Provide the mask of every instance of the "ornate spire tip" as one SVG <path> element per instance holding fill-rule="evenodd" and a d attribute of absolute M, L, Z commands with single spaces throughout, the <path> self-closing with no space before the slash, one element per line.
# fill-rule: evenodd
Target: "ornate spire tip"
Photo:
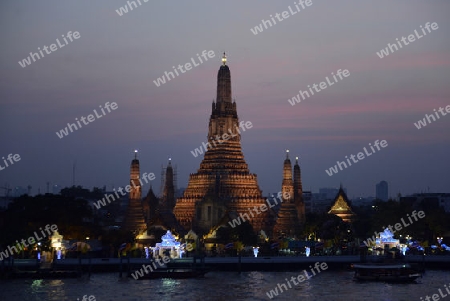
<path fill-rule="evenodd" d="M 223 53 L 222 62 L 225 67 L 227 60 L 227 58 L 225 52 Z"/>

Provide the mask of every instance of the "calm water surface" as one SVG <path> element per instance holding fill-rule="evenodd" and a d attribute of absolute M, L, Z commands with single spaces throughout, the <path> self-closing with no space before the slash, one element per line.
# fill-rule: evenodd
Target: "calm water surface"
<path fill-rule="evenodd" d="M 353 271 L 324 271 L 309 280 L 299 284 L 271 299 L 265 294 L 279 283 L 286 283 L 286 278 L 299 276 L 300 272 L 245 272 L 241 274 L 234 272 L 210 272 L 202 279 L 183 279 L 179 280 L 163 279 L 150 280 L 118 279 L 118 274 L 93 274 L 90 279 L 34 280 L 26 279 L 6 281 L 0 281 L 0 300 L 46 301 L 51 300 L 82 300 L 83 295 L 94 295 L 97 301 L 122 300 L 126 301 L 141 300 L 176 301 L 180 300 L 193 301 L 270 300 L 334 301 L 347 300 L 370 301 L 420 301 L 420 297 L 438 293 L 439 288 L 443 289 L 445 284 L 450 286 L 450 271 L 427 271 L 423 278 L 418 278 L 417 283 L 407 284 L 391 284 L 371 282 L 361 283 L 352 281 Z M 439 300 L 450 301 L 450 296 Z"/>

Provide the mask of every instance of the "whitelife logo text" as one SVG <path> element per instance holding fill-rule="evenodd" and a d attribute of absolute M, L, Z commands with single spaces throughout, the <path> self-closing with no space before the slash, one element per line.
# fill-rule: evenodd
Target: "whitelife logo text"
<path fill-rule="evenodd" d="M 176 76 L 180 76 L 180 75 L 177 70 L 178 69 L 181 73 L 185 73 L 193 68 L 192 63 L 194 67 L 199 66 L 203 61 L 198 53 L 197 52 L 197 57 L 200 63 L 196 65 L 196 61 L 192 58 L 191 58 L 192 64 L 191 63 L 186 63 L 183 65 L 179 64 L 177 68 L 174 66 L 172 67 L 174 72 L 175 72 Z M 166 70 L 162 77 L 160 77 L 156 80 L 153 81 L 156 86 L 158 87 L 166 83 L 166 80 L 169 81 L 176 78 L 173 72 L 169 71 L 168 73 Z M 204 58 L 205 62 L 210 58 L 214 58 L 215 54 L 213 50 L 209 50 L 207 53 L 204 49 L 201 56 Z M 184 67 L 185 69 L 182 68 Z"/>
<path fill-rule="evenodd" d="M 403 229 L 403 227 L 407 227 L 413 223 L 412 217 L 417 222 L 419 217 L 421 219 L 425 217 L 425 212 L 423 211 L 416 212 L 418 211 L 414 210 L 411 214 L 411 217 L 408 213 L 407 216 L 410 223 L 409 224 L 405 222 L 404 218 L 399 219 L 402 223 L 403 224 L 397 223 L 393 225 L 395 226 L 390 225 L 387 227 L 392 234 L 393 234 Z M 376 243 L 376 239 L 380 233 L 375 232 L 373 237 L 369 238 L 365 241 L 362 242 L 368 247 Z M 395 229 L 394 231 L 393 226 Z"/>
<path fill-rule="evenodd" d="M 215 139 L 211 138 L 211 142 L 203 142 L 201 146 L 193 151 L 191 151 L 191 153 L 194 157 L 198 157 L 198 156 L 203 154 L 202 146 L 203 146 L 205 153 L 208 149 L 212 149 L 213 147 L 217 147 L 216 141 L 220 144 L 221 144 L 226 141 L 237 136 L 241 134 L 240 127 L 244 133 L 246 129 L 249 129 L 253 127 L 252 123 L 250 121 L 244 122 L 245 121 L 240 121 L 239 123 L 239 127 L 235 128 L 237 133 L 233 133 L 232 129 L 228 129 L 228 132 L 223 134 L 222 136 L 218 135 L 216 135 Z M 213 144 L 214 146 L 211 145 Z"/>
<path fill-rule="evenodd" d="M 74 130 L 77 130 L 82 127 L 80 121 L 82 121 L 84 125 L 89 125 L 87 124 L 91 123 L 96 120 L 95 116 L 97 119 L 101 118 L 106 115 L 105 111 L 103 110 L 106 109 L 110 114 L 111 110 L 115 110 L 119 107 L 118 106 L 116 102 L 111 102 L 113 103 L 106 102 L 103 108 L 101 105 L 99 106 L 103 114 L 104 115 L 99 115 L 95 109 L 92 111 L 96 114 L 91 114 L 87 116 L 87 118 L 83 116 L 82 115 L 79 121 L 78 118 L 75 118 L 76 122 L 77 122 L 78 126 L 74 123 L 67 123 L 67 127 L 66 127 L 58 132 L 56 132 L 56 135 L 61 139 L 64 137 L 69 135 L 69 129 L 71 134 Z"/>
<path fill-rule="evenodd" d="M 416 123 L 414 123 L 417 129 L 421 129 L 423 127 L 427 126 L 427 124 L 431 124 L 432 120 L 433 122 L 437 120 L 437 119 L 441 119 L 437 111 L 436 113 L 436 109 L 433 110 L 436 117 L 436 119 L 431 113 L 430 115 L 426 114 L 425 113 L 425 118 L 424 118 L 420 120 Z M 443 115 L 441 116 L 446 116 L 449 112 L 450 114 L 450 105 L 447 105 L 445 108 L 446 113 L 444 112 L 444 108 L 440 107 L 438 111 Z"/>
<path fill-rule="evenodd" d="M 6 160 L 3 156 L 2 158 L 5 165 L 5 167 L 2 167 L 0 163 L 0 171 L 6 169 L 8 166 L 13 165 L 15 161 L 16 162 L 20 161 L 21 159 L 19 154 L 14 154 L 14 156 L 11 152 L 7 157 L 7 158 Z M 10 162 L 10 165 L 8 164 L 7 160 Z"/>
<path fill-rule="evenodd" d="M 61 44 L 61 43 L 58 38 L 56 40 L 59 47 L 60 48 L 58 48 L 56 44 L 52 44 L 48 47 L 45 45 L 41 51 L 40 47 L 38 47 L 38 49 L 39 53 L 34 53 L 30 52 L 30 56 L 29 56 L 21 61 L 18 62 L 21 67 L 24 68 L 32 63 L 31 60 L 32 59 L 34 63 L 36 60 L 36 58 L 39 59 L 44 57 L 43 49 L 47 54 L 49 54 L 61 48 L 62 48 L 70 43 L 66 40 L 66 37 L 72 42 L 73 42 L 73 39 L 79 39 L 81 34 L 77 31 L 73 32 L 73 34 L 70 30 L 65 38 L 64 34 L 62 36 L 64 40 L 65 44 Z M 38 56 L 40 52 L 41 56 Z"/>
<path fill-rule="evenodd" d="M 366 147 L 363 148 L 364 152 L 359 152 L 356 156 L 352 153 L 349 159 L 347 155 L 346 157 L 345 155 L 346 161 L 347 159 L 348 167 L 345 161 L 337 161 L 337 165 L 326 170 L 325 170 L 328 175 L 331 176 L 338 173 L 339 172 L 338 167 L 342 172 L 343 168 L 347 168 L 352 165 L 350 159 L 355 163 L 359 162 L 365 158 L 365 155 L 370 156 L 374 153 L 376 152 L 374 148 L 375 146 L 379 152 L 381 150 L 380 145 L 383 149 L 384 148 L 388 146 L 388 144 L 386 140 L 376 140 L 373 147 L 371 143 L 369 143 L 369 145 L 372 151 L 373 152 L 367 151 Z M 357 156 L 358 160 L 356 158 Z"/>
<path fill-rule="evenodd" d="M 99 209 L 103 206 L 106 206 L 108 201 L 108 204 L 120 198 L 118 194 L 119 191 L 122 197 L 123 196 L 124 196 L 131 191 L 132 186 L 135 188 L 137 187 L 134 182 L 135 181 L 131 181 L 131 185 L 129 185 L 125 186 L 125 191 L 127 192 L 124 192 L 122 187 L 119 187 L 117 192 L 114 188 L 114 194 L 105 194 L 103 198 L 92 205 L 97 208 L 95 209 Z M 140 185 L 143 186 L 143 182 L 141 180 L 143 178 L 146 184 L 150 181 L 154 180 L 155 178 L 155 174 L 153 173 L 143 173 L 139 180 Z"/>
<path fill-rule="evenodd" d="M 47 237 L 46 233 L 44 231 L 41 226 L 41 228 L 39 228 L 41 231 L 42 237 L 39 237 L 38 233 L 34 232 L 34 236 L 29 237 L 27 240 L 23 239 L 21 239 L 20 243 L 17 239 L 16 241 L 16 245 L 12 246 L 8 246 L 6 251 L 0 252 L 0 261 L 2 261 L 5 257 L 5 259 L 14 254 L 13 250 L 17 253 L 18 253 L 24 249 L 38 242 Z M 45 231 L 47 232 L 48 236 L 51 236 L 54 232 L 58 231 L 58 227 L 54 224 L 50 226 L 48 223 L 45 227 Z"/>
<path fill-rule="evenodd" d="M 421 35 L 416 31 L 418 30 L 414 30 L 414 34 L 410 34 L 406 39 L 403 35 L 400 41 L 397 37 L 396 40 L 398 45 L 401 49 L 403 47 L 402 42 L 404 46 L 408 45 L 416 40 L 416 38 L 419 39 L 426 35 L 427 35 L 427 33 L 421 24 L 420 27 L 422 30 L 423 35 Z M 383 49 L 376 53 L 380 59 L 385 57 L 394 52 L 399 50 L 399 49 L 395 43 L 393 44 L 388 43 L 386 48 Z M 431 29 L 436 30 L 438 29 L 438 23 L 434 22 L 430 24 L 430 22 L 425 23 L 425 27 L 430 34 L 431 30 Z M 405 40 L 408 39 L 409 43 Z"/>
<path fill-rule="evenodd" d="M 338 82 L 337 76 L 339 77 L 342 82 L 343 78 L 343 77 L 347 77 L 351 74 L 350 73 L 348 69 L 344 69 L 343 72 L 340 68 L 339 71 L 338 69 L 335 76 L 334 72 L 331 73 L 333 77 L 334 81 L 334 82 L 330 81 L 330 80 L 327 75 L 326 78 L 326 83 L 325 81 L 321 82 L 318 84 L 314 83 L 312 86 L 308 85 L 309 93 L 310 91 L 311 95 L 305 90 L 306 91 L 299 90 L 299 94 L 290 99 L 288 99 L 288 101 L 293 107 L 296 103 L 300 103 L 301 101 L 314 95 L 314 91 L 317 93 L 333 85 Z M 301 97 L 303 99 L 300 99 L 300 95 Z"/>
<path fill-rule="evenodd" d="M 294 3 L 296 10 L 292 10 L 291 6 L 288 6 L 289 11 L 284 11 L 280 14 L 281 13 L 276 13 L 275 15 L 276 19 L 280 22 L 304 10 L 308 7 L 312 5 L 312 0 L 300 0 L 297 2 L 299 3 L 295 2 Z M 250 29 L 253 34 L 256 35 L 263 32 L 264 28 L 267 29 L 269 28 L 268 25 L 271 27 L 277 24 L 275 19 L 272 14 L 270 17 L 272 21 L 268 20 L 260 20 L 263 22 L 258 25 Z M 301 5 L 301 10 L 300 8 Z"/>

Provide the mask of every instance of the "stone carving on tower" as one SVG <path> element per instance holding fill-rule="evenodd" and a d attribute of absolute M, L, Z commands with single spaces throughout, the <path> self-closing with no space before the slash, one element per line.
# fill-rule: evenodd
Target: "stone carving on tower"
<path fill-rule="evenodd" d="M 258 207 L 266 203 L 262 196 L 262 192 L 259 188 L 256 175 L 250 172 L 241 148 L 241 125 L 238 118 L 236 102 L 232 101 L 230 69 L 227 65 L 227 59 L 224 52 L 221 65 L 217 77 L 217 98 L 212 104 L 212 111 L 210 117 L 207 136 L 208 146 L 203 159 L 197 172 L 190 175 L 188 185 L 182 197 L 178 199 L 174 209 L 175 216 L 186 231 L 198 227 L 205 228 L 209 218 L 211 223 L 222 218 L 226 211 L 239 213 L 247 213 L 256 206 Z M 266 230 L 271 227 L 270 215 L 268 211 L 250 217 L 250 222 L 255 231 Z M 224 134 L 227 134 L 229 139 L 222 139 Z"/>

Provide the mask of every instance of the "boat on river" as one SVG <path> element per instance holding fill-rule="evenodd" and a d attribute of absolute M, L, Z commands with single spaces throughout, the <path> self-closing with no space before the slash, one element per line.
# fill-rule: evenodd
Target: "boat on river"
<path fill-rule="evenodd" d="M 422 273 L 416 269 L 412 267 L 409 263 L 363 263 L 361 264 L 352 264 L 352 268 L 353 268 L 355 272 L 354 277 L 355 280 L 366 281 L 374 281 L 397 282 L 414 282 L 417 278 L 422 277 Z"/>
<path fill-rule="evenodd" d="M 209 271 L 206 269 L 183 269 L 161 268 L 156 270 L 149 273 L 144 274 L 144 276 L 138 278 L 141 280 L 146 279 L 159 279 L 163 278 L 180 279 L 195 278 L 199 278 L 204 277 L 204 275 Z"/>

